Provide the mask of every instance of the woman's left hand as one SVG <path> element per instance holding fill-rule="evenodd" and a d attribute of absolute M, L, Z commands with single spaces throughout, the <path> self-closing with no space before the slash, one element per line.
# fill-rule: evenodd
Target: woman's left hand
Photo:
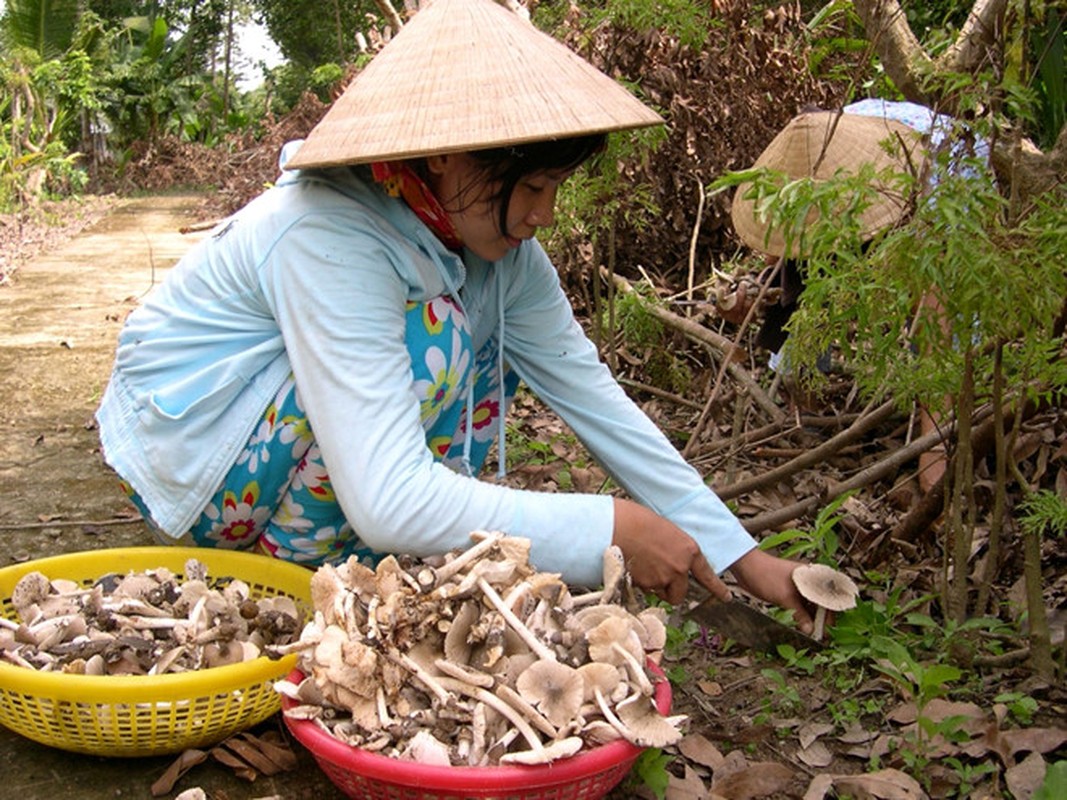
<path fill-rule="evenodd" d="M 799 562 L 783 559 L 761 550 L 755 548 L 736 561 L 729 569 L 742 588 L 751 594 L 766 601 L 792 611 L 799 629 L 805 633 L 811 633 L 814 626 L 813 620 L 803 598 L 796 589 L 792 579 L 792 571 L 800 566 Z"/>

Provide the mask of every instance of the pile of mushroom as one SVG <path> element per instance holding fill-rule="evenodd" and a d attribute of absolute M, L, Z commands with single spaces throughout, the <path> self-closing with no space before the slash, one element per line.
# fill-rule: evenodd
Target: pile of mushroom
<path fill-rule="evenodd" d="M 35 670 L 94 675 L 155 675 L 221 666 L 272 654 L 271 649 L 294 641 L 305 619 L 293 599 L 283 595 L 251 599 L 248 584 L 236 579 L 209 580 L 206 566 L 194 558 L 185 563 L 182 579 L 166 568 L 102 576 L 89 587 L 67 579 L 50 579 L 39 571 L 28 572 L 15 584 L 10 601 L 18 621 L 0 616 L 0 659 Z"/>
<path fill-rule="evenodd" d="M 337 739 L 368 751 L 429 764 L 473 766 L 545 763 L 621 737 L 639 746 L 665 746 L 679 741 L 684 717 L 660 715 L 654 700 L 655 684 L 645 665 L 659 661 L 666 639 L 665 612 L 655 607 L 632 613 L 621 602 L 628 580 L 618 547 L 606 550 L 603 589 L 574 595 L 556 573 L 537 572 L 529 563 L 530 540 L 498 533 L 473 532 L 474 546 L 433 561 L 404 561 L 389 555 L 374 570 L 353 559 L 338 567 L 322 566 L 311 579 L 315 616 L 290 649 L 300 650 L 301 683 L 279 681 L 274 687 L 294 701 L 284 712 L 291 717 L 312 720 Z"/>

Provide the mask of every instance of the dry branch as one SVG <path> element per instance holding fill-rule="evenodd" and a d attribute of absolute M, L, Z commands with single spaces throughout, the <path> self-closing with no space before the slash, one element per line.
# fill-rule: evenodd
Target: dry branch
<path fill-rule="evenodd" d="M 697 323 L 679 316 L 665 309 L 650 303 L 645 305 L 648 312 L 667 325 L 718 352 L 721 358 L 726 360 L 730 374 L 745 390 L 753 400 L 772 420 L 779 421 L 784 420 L 785 414 L 772 400 L 748 371 L 736 363 L 735 359 L 740 350 L 733 342 Z M 626 279 L 618 275 L 610 275 L 606 269 L 601 268 L 601 274 L 607 279 L 611 279 L 619 292 L 630 293 L 635 290 Z"/>
<path fill-rule="evenodd" d="M 895 407 L 893 401 L 887 401 L 869 413 L 861 415 L 849 428 L 833 437 L 818 447 L 770 471 L 716 490 L 721 499 L 725 501 L 774 484 L 802 470 L 826 460 L 835 455 L 844 447 L 851 444 L 893 415 Z M 922 452 L 940 441 L 940 434 L 935 434 L 915 441 L 922 442 L 926 445 L 916 452 Z M 915 446 L 914 442 L 909 448 Z"/>
<path fill-rule="evenodd" d="M 847 492 L 862 488 L 886 477 L 899 469 L 901 465 L 913 459 L 943 440 L 943 432 L 936 431 L 916 439 L 908 445 L 892 452 L 882 459 L 861 470 L 845 481 L 828 483 L 824 491 L 819 495 L 809 497 L 779 509 L 742 520 L 743 526 L 752 534 L 770 529 L 815 510 Z M 762 485 L 766 485 L 767 476 L 779 470 L 774 470 L 745 483 L 752 484 L 758 482 Z M 871 416 L 884 412 L 884 405 L 873 411 Z M 724 492 L 716 492 L 726 500 L 728 496 L 729 487 Z M 839 439 L 851 433 L 851 428 L 833 439 Z M 817 449 L 822 450 L 826 445 Z"/>

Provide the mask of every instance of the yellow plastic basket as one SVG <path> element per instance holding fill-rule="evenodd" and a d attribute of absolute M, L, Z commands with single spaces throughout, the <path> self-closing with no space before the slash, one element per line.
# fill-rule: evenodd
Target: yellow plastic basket
<path fill-rule="evenodd" d="M 90 676 L 37 671 L 8 663 L 0 663 L 0 724 L 42 744 L 80 753 L 121 757 L 161 755 L 211 745 L 264 720 L 280 710 L 280 699 L 272 684 L 295 668 L 295 653 L 274 661 L 264 657 L 238 664 L 189 672 L 154 676 Z M 311 618 L 310 569 L 262 555 L 213 549 L 170 547 L 140 547 L 90 551 L 45 558 L 0 569 L 0 610 L 7 619 L 18 620 L 9 598 L 20 577 L 36 569 L 51 579 L 62 578 L 89 585 L 104 575 L 164 567 L 182 577 L 186 560 L 194 557 L 207 566 L 209 578 L 232 577 L 248 583 L 252 598 L 287 595 Z"/>

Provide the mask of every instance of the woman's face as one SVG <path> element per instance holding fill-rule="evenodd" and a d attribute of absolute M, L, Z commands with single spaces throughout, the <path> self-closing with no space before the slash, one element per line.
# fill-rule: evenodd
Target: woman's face
<path fill-rule="evenodd" d="M 507 214 L 507 231 L 499 230 L 500 211 L 498 202 L 493 199 L 500 187 L 486 182 L 475 161 L 466 153 L 429 156 L 427 163 L 431 177 L 431 187 L 449 216 L 464 245 L 478 256 L 490 261 L 498 260 L 523 241 L 534 236 L 538 228 L 551 226 L 554 221 L 554 207 L 558 188 L 572 171 L 553 171 L 539 172 L 521 178 L 512 192 Z"/>

